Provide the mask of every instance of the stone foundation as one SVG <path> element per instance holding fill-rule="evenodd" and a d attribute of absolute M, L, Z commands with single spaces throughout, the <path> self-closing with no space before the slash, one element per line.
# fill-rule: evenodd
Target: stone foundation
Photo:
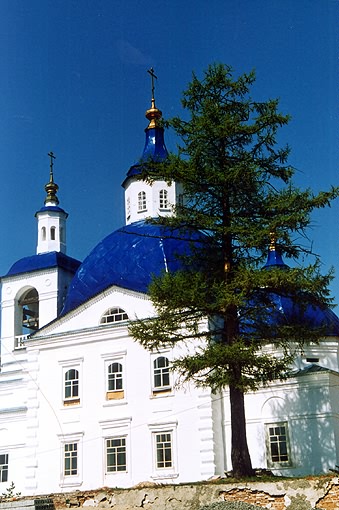
<path fill-rule="evenodd" d="M 220 479 L 208 483 L 177 485 L 161 485 L 144 483 L 130 489 L 123 489 L 103 488 L 96 490 L 83 492 L 79 491 L 67 493 L 44 495 L 52 500 L 56 510 L 62 510 L 89 507 L 101 509 L 128 510 L 141 508 L 147 510 L 199 510 L 202 506 L 221 501 L 230 502 L 239 501 L 259 506 L 264 509 L 277 510 L 307 510 L 311 509 L 326 510 L 339 510 L 339 478 L 325 476 L 299 479 L 277 479 L 277 481 L 268 482 L 224 483 Z M 37 498 L 21 498 L 17 501 L 6 501 L 0 504 L 0 510 L 24 510 L 24 501 L 37 501 Z"/>

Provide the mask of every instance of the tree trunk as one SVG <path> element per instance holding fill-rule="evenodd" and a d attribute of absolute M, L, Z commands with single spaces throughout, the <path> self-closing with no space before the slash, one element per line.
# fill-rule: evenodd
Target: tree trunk
<path fill-rule="evenodd" d="M 244 392 L 231 384 L 229 388 L 230 394 L 231 420 L 231 458 L 233 470 L 233 476 L 237 478 L 252 476 L 254 475 L 247 443 L 244 398 Z"/>

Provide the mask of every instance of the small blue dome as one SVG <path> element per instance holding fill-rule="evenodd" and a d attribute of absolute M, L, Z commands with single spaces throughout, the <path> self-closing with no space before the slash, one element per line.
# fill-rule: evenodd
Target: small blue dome
<path fill-rule="evenodd" d="M 285 264 L 279 251 L 280 250 L 274 249 L 269 249 L 268 254 L 267 260 L 264 266 L 263 265 L 263 269 L 268 270 L 272 268 L 288 269 L 289 266 Z"/>
<path fill-rule="evenodd" d="M 164 270 L 173 272 L 183 267 L 183 261 L 177 256 L 189 253 L 190 241 L 197 242 L 202 235 L 192 232 L 184 234 L 178 230 L 171 229 L 160 225 L 151 224 L 144 221 L 140 221 L 121 228 L 109 235 L 95 247 L 79 268 L 71 283 L 62 314 L 66 313 L 82 304 L 92 297 L 113 285 L 139 292 L 146 293 L 153 275 L 159 276 Z"/>
<path fill-rule="evenodd" d="M 67 218 L 68 216 L 68 215 L 63 209 L 58 206 L 43 206 L 43 207 L 38 210 L 40 211 L 37 211 L 36 215 L 41 212 L 51 212 L 62 213 L 66 215 Z"/>
<path fill-rule="evenodd" d="M 127 174 L 126 178 L 122 184 L 123 187 L 129 178 L 133 177 L 142 173 L 143 164 L 147 164 L 147 162 L 151 160 L 155 162 L 161 162 L 165 161 L 168 157 L 168 152 L 165 144 L 164 137 L 164 129 L 161 127 L 157 127 L 153 128 L 145 128 L 146 137 L 144 149 L 139 163 L 132 165 L 129 170 Z"/>
<path fill-rule="evenodd" d="M 5 276 L 11 276 L 49 268 L 58 267 L 66 270 L 75 273 L 81 263 L 77 260 L 70 257 L 60 252 L 53 251 L 22 258 L 13 264 L 8 272 Z"/>
<path fill-rule="evenodd" d="M 270 294 L 269 296 L 273 307 L 268 318 L 268 323 L 281 325 L 294 324 L 306 325 L 312 329 L 324 328 L 324 333 L 328 336 L 339 336 L 339 319 L 333 311 L 326 306 L 319 304 L 307 304 L 304 310 L 296 301 L 293 297 L 287 296 L 280 296 L 276 294 Z"/>

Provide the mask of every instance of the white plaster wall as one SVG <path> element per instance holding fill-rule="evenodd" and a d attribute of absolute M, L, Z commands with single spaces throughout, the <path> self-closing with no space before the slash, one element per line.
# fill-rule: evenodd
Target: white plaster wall
<path fill-rule="evenodd" d="M 101 317 L 108 309 L 117 306 L 125 310 L 131 320 L 137 318 L 142 318 L 154 315 L 154 309 L 149 299 L 146 295 L 112 286 L 112 287 L 80 306 L 75 310 L 70 312 L 45 328 L 41 331 L 37 332 L 35 336 L 36 338 L 52 334 L 59 334 L 63 332 L 80 330 L 99 326 Z"/>
<path fill-rule="evenodd" d="M 11 277 L 3 278 L 2 283 L 1 323 L 1 348 L 2 364 L 10 362 L 15 344 L 15 312 L 18 298 L 28 289 L 32 287 L 37 290 L 39 297 L 39 326 L 41 327 L 54 319 L 57 315 L 58 289 L 58 278 L 57 269 L 53 268 Z"/>
<path fill-rule="evenodd" d="M 9 458 L 8 482 L 0 482 L 0 494 L 4 493 L 13 480 L 17 491 L 23 491 L 24 487 L 25 473 L 25 457 L 27 452 L 25 448 L 26 434 L 26 423 L 27 407 L 26 388 L 27 382 L 21 370 L 16 370 L 9 374 L 0 373 L 0 454 L 8 454 Z"/>
<path fill-rule="evenodd" d="M 130 318 L 151 316 L 155 311 L 146 295 L 112 287 L 66 316 L 47 325 L 30 339 L 20 355 L 28 360 L 23 363 L 11 355 L 11 375 L 3 373 L 0 377 L 0 403 L 14 407 L 27 406 L 27 413 L 10 430 L 11 437 L 7 441 L 26 461 L 17 468 L 14 481 L 18 489 L 29 495 L 111 486 L 129 487 L 141 481 L 172 482 L 189 482 L 202 480 L 231 469 L 230 454 L 230 416 L 227 390 L 218 396 L 189 385 L 180 389 L 175 388 L 175 379 L 172 380 L 174 390 L 169 394 L 153 395 L 152 390 L 152 363 L 156 354 L 148 352 L 129 336 L 127 324 L 99 325 L 102 314 L 109 308 L 119 306 L 127 312 Z M 266 467 L 264 424 L 273 422 L 288 421 L 293 461 L 292 468 L 275 471 L 288 476 L 326 471 L 337 463 L 338 425 L 338 376 L 329 372 L 316 372 L 262 389 L 258 392 L 245 395 L 248 440 L 253 467 Z M 127 436 L 128 468 L 127 473 L 104 474 L 104 438 L 123 434 Z M 173 430 L 174 446 L 174 468 L 165 473 L 155 471 L 152 441 L 152 431 Z M 105 364 L 116 357 L 123 360 L 125 396 L 123 400 L 106 400 L 106 377 Z M 80 439 L 79 466 L 80 476 L 62 478 L 62 441 L 72 442 L 74 438 Z M 75 367 L 80 371 L 80 404 L 66 407 L 63 401 L 64 367 Z M 319 352 L 327 352 L 327 358 L 333 366 L 336 358 L 336 342 L 330 340 L 319 345 Z M 47 275 L 40 275 L 34 282 L 42 289 Z M 165 350 L 166 357 L 176 356 L 180 351 Z M 22 280 L 18 279 L 12 289 L 14 291 L 22 286 Z M 9 383 L 9 376 L 15 382 Z"/>
<path fill-rule="evenodd" d="M 38 445 L 36 451 L 38 464 L 36 475 L 38 482 L 36 494 L 61 490 L 88 489 L 105 485 L 127 487 L 146 480 L 158 481 L 162 483 L 192 481 L 208 478 L 215 473 L 213 419 L 210 393 L 188 386 L 180 390 L 175 389 L 169 394 L 152 395 L 152 363 L 155 356 L 129 337 L 126 325 L 98 326 L 101 315 L 109 307 L 120 306 L 130 314 L 146 315 L 152 311 L 149 301 L 142 297 L 127 295 L 124 291 L 112 290 L 100 299 L 92 299 L 92 306 L 87 306 L 78 314 L 69 314 L 69 318 L 55 327 L 51 325 L 45 328 L 45 337 L 41 332 L 28 342 L 27 348 L 31 356 L 35 352 L 38 358 L 37 383 L 37 401 Z M 120 434 L 128 434 L 128 473 L 104 474 L 104 437 Z M 68 486 L 69 480 L 62 480 L 61 449 L 61 440 L 71 434 L 82 436 L 82 474 Z M 165 473 L 155 472 L 152 443 L 152 430 L 163 430 L 173 429 L 174 447 L 174 468 Z M 124 362 L 125 399 L 117 401 L 106 401 L 106 383 L 105 362 L 116 355 L 121 356 Z M 77 365 L 81 377 L 80 405 L 65 407 L 63 403 L 63 366 L 68 363 Z M 170 358 L 174 355 L 169 349 L 165 354 Z"/>
<path fill-rule="evenodd" d="M 327 372 L 319 372 L 282 382 L 278 382 L 260 390 L 246 395 L 245 399 L 248 442 L 253 468 L 270 468 L 277 474 L 285 476 L 293 476 L 324 473 L 335 466 L 338 456 L 335 437 L 335 429 L 337 425 L 337 411 L 338 391 L 334 390 L 331 397 L 329 378 L 331 374 Z M 265 424 L 278 423 L 287 421 L 290 442 L 292 463 L 289 467 L 272 469 L 267 463 L 266 452 Z M 231 447 L 231 438 L 229 396 L 227 390 L 224 394 L 225 418 L 224 422 L 226 445 L 227 469 L 231 469 L 230 451 Z"/>
<path fill-rule="evenodd" d="M 167 216 L 172 215 L 173 212 L 170 206 L 168 211 L 159 209 L 159 192 L 163 189 L 168 191 L 168 201 L 170 205 L 174 205 L 178 202 L 179 194 L 181 191 L 181 187 L 175 183 L 169 185 L 164 181 L 159 181 L 149 184 L 143 181 L 135 180 L 131 179 L 127 184 L 125 191 L 125 199 L 126 225 L 146 218 L 161 216 Z M 142 191 L 146 192 L 146 211 L 138 211 L 138 193 Z M 130 210 L 130 216 L 128 216 L 128 210 Z M 130 205 L 128 208 L 128 200 Z"/>
<path fill-rule="evenodd" d="M 38 225 L 37 254 L 56 251 L 59 252 L 66 253 L 66 222 L 67 214 L 59 212 L 47 211 L 35 213 L 39 224 Z M 51 239 L 51 228 L 55 227 L 55 239 Z M 45 239 L 42 235 L 42 228 L 45 228 Z M 60 237 L 60 229 L 62 229 L 62 240 Z"/>

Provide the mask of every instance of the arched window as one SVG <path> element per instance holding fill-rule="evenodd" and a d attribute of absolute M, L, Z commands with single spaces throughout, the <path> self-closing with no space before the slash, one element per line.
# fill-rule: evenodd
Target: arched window
<path fill-rule="evenodd" d="M 42 241 L 45 241 L 46 239 L 46 227 L 42 227 L 41 232 L 41 237 Z"/>
<path fill-rule="evenodd" d="M 117 362 L 110 364 L 108 367 L 108 391 L 118 391 L 123 389 L 123 368 L 122 364 L 121 364 Z"/>
<path fill-rule="evenodd" d="M 55 240 L 56 229 L 53 225 L 50 229 L 50 236 L 51 240 Z"/>
<path fill-rule="evenodd" d="M 39 298 L 37 290 L 35 288 L 31 288 L 25 291 L 18 301 L 18 307 L 16 321 L 16 335 L 23 335 L 28 334 L 39 329 Z"/>
<path fill-rule="evenodd" d="M 65 374 L 65 382 L 64 391 L 65 389 L 64 396 L 65 400 L 69 400 L 78 399 L 79 397 L 79 374 L 78 370 L 74 369 L 69 369 Z"/>
<path fill-rule="evenodd" d="M 127 320 L 128 320 L 128 316 L 126 312 L 122 309 L 119 307 L 109 308 L 101 317 L 100 324 L 106 324 L 120 322 Z"/>
<path fill-rule="evenodd" d="M 164 389 L 169 390 L 170 386 L 169 361 L 168 358 L 162 356 L 155 359 L 153 363 L 154 389 L 158 391 Z"/>
<path fill-rule="evenodd" d="M 138 211 L 145 211 L 146 209 L 146 192 L 144 191 L 142 191 L 138 193 Z"/>
<path fill-rule="evenodd" d="M 126 210 L 127 215 L 127 219 L 129 219 L 131 214 L 131 204 L 130 197 L 127 197 Z"/>
<path fill-rule="evenodd" d="M 168 191 L 164 189 L 161 189 L 159 193 L 159 208 L 165 210 L 166 210 L 169 208 L 168 199 Z"/>

